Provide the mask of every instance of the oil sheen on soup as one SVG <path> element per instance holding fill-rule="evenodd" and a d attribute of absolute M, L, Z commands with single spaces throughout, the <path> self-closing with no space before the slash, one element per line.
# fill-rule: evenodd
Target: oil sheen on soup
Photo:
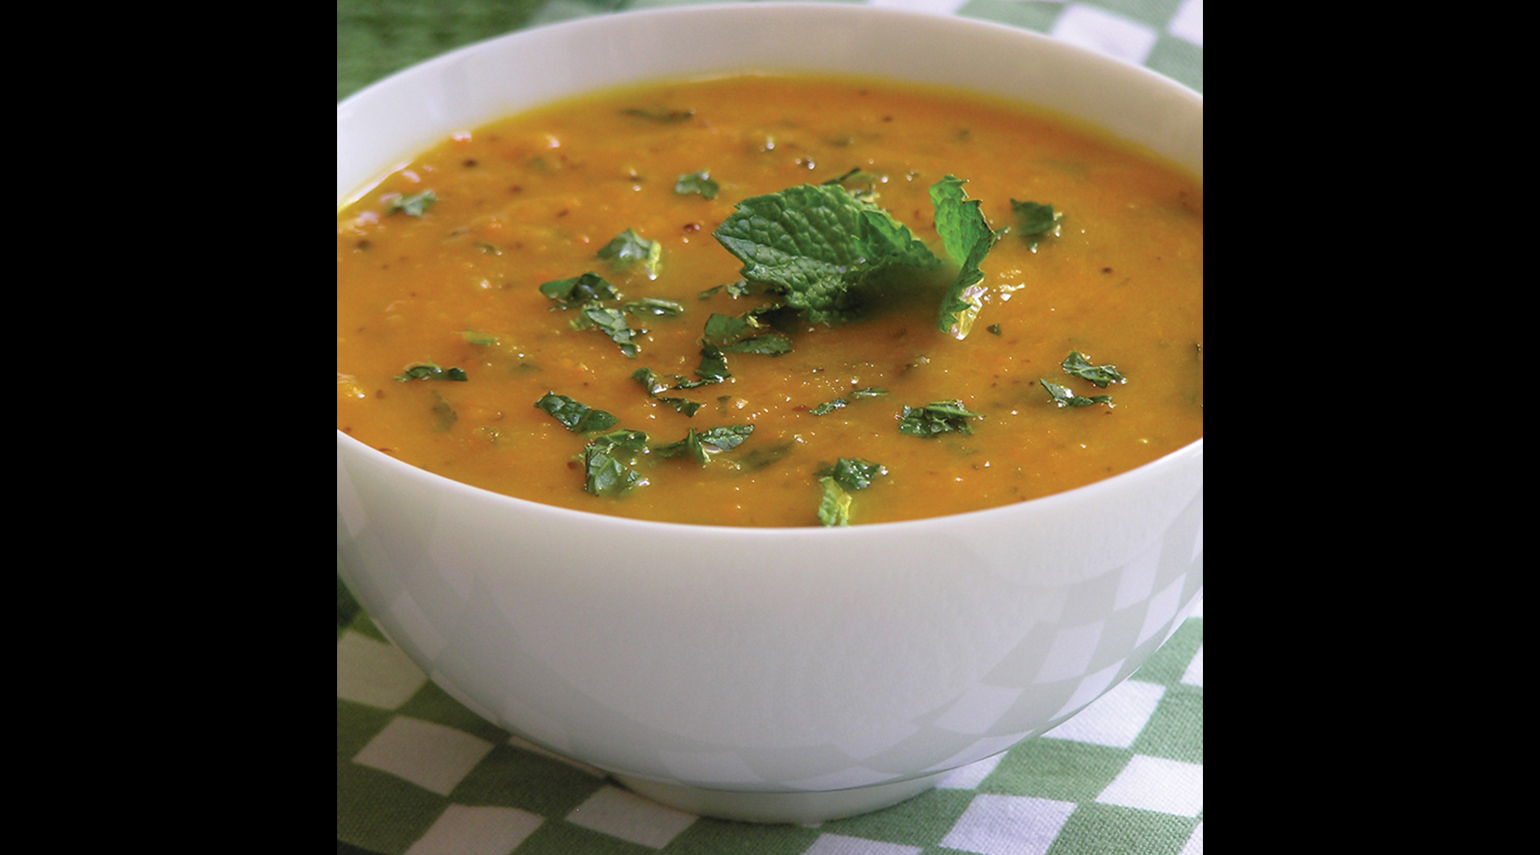
<path fill-rule="evenodd" d="M 1148 463 L 1202 436 L 1202 182 L 1126 144 L 1044 113 L 947 92 L 879 82 L 757 75 L 610 91 L 461 132 L 359 194 L 338 213 L 338 429 L 409 464 L 478 487 L 550 505 L 649 520 L 733 526 L 832 526 L 897 521 L 991 508 L 1071 489 Z"/>

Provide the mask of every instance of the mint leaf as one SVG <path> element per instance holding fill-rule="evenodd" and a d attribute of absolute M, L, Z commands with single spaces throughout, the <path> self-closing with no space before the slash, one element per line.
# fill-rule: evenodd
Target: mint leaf
<path fill-rule="evenodd" d="M 623 457 L 629 462 L 637 453 L 645 450 L 647 435 L 640 431 L 619 430 L 598 438 L 586 445 L 582 454 L 585 472 L 585 491 L 598 496 L 616 498 L 636 487 L 646 483 L 640 474 L 621 461 Z"/>
<path fill-rule="evenodd" d="M 576 433 L 591 433 L 609 429 L 618 423 L 618 418 L 605 411 L 593 409 L 568 397 L 548 392 L 533 405 L 550 415 L 570 431 Z"/>
<path fill-rule="evenodd" d="M 763 326 L 751 315 L 729 316 L 714 312 L 707 320 L 704 327 L 703 338 L 705 343 L 719 347 L 729 345 L 750 337 L 759 331 Z"/>
<path fill-rule="evenodd" d="M 730 377 L 722 351 L 717 347 L 707 344 L 701 350 L 702 360 L 694 373 L 702 379 L 686 385 L 681 384 L 675 388 L 692 388 L 699 385 L 705 385 L 719 383 Z"/>
<path fill-rule="evenodd" d="M 734 425 L 712 428 L 698 434 L 692 425 L 685 439 L 654 449 L 655 452 L 666 458 L 686 454 L 703 466 L 707 464 L 714 455 L 738 447 L 754 430 L 754 425 Z"/>
<path fill-rule="evenodd" d="M 541 293 L 566 308 L 573 308 L 595 301 L 609 299 L 618 299 L 620 295 L 607 281 L 591 272 L 586 272 L 580 276 L 569 279 L 547 282 L 539 286 Z"/>
<path fill-rule="evenodd" d="M 670 406 L 689 417 L 693 416 L 704 404 L 677 397 L 666 397 L 658 394 L 671 388 L 668 382 L 663 379 L 649 368 L 639 368 L 630 376 L 647 391 L 650 397 Z"/>
<path fill-rule="evenodd" d="M 820 523 L 826 527 L 849 526 L 851 496 L 843 490 L 833 477 L 825 476 L 819 479 L 823 492 L 817 514 Z"/>
<path fill-rule="evenodd" d="M 614 268 L 620 271 L 626 271 L 641 265 L 650 279 L 657 279 L 660 264 L 662 248 L 660 243 L 643 239 L 630 228 L 613 238 L 613 240 L 595 254 L 598 258 L 609 260 Z"/>
<path fill-rule="evenodd" d="M 1023 202 L 1012 199 L 1011 204 L 1016 224 L 1014 230 L 1021 235 L 1029 248 L 1035 250 L 1043 238 L 1053 233 L 1057 226 L 1058 217 L 1054 213 L 1052 205 L 1044 205 L 1029 201 Z"/>
<path fill-rule="evenodd" d="M 461 368 L 442 368 L 430 362 L 415 363 L 405 367 L 403 375 L 397 375 L 394 379 L 399 382 L 405 382 L 422 379 L 429 380 L 457 381 L 465 382 L 468 378 Z"/>
<path fill-rule="evenodd" d="M 926 438 L 932 438 L 948 432 L 972 434 L 968 423 L 970 419 L 983 418 L 981 414 L 970 412 L 958 401 L 937 402 L 921 407 L 904 407 L 900 416 L 899 429 L 901 433 Z"/>
<path fill-rule="evenodd" d="M 669 383 L 649 368 L 643 367 L 636 370 L 632 373 L 631 378 L 640 384 L 650 396 L 654 396 L 670 388 Z"/>
<path fill-rule="evenodd" d="M 578 316 L 569 323 L 571 327 L 578 330 L 598 328 L 607 334 L 619 347 L 623 354 L 629 358 L 636 358 L 639 350 L 632 338 L 633 332 L 628 326 L 624 315 L 620 310 L 601 306 L 597 304 L 588 304 L 579 309 Z"/>
<path fill-rule="evenodd" d="M 1114 407 L 1110 397 L 1104 395 L 1088 397 L 1077 396 L 1068 388 L 1052 383 L 1045 379 L 1040 379 L 1040 384 L 1050 395 L 1057 407 L 1081 407 L 1099 404 L 1105 404 L 1110 408 Z"/>
<path fill-rule="evenodd" d="M 886 468 L 880 464 L 860 459 L 839 458 L 834 466 L 821 470 L 817 474 L 831 477 L 842 487 L 849 490 L 858 491 L 866 489 L 876 478 L 887 474 Z"/>
<path fill-rule="evenodd" d="M 699 300 L 707 300 L 725 289 L 729 296 L 735 299 L 750 295 L 753 287 L 745 280 L 741 279 L 735 282 L 719 285 L 698 293 Z"/>
<path fill-rule="evenodd" d="M 1126 382 L 1126 378 L 1118 372 L 1114 365 L 1095 366 L 1082 354 L 1077 351 L 1072 351 L 1066 359 L 1061 363 L 1061 367 L 1070 375 L 1089 381 L 1099 388 L 1106 388 L 1109 383 L 1122 384 Z"/>
<path fill-rule="evenodd" d="M 821 416 L 850 405 L 851 401 L 844 398 L 839 398 L 816 406 L 809 410 L 810 415 Z M 872 398 L 884 396 L 889 394 L 888 390 L 878 387 L 870 387 L 865 389 L 856 390 L 850 393 L 850 398 Z"/>
<path fill-rule="evenodd" d="M 793 342 L 789 337 L 778 333 L 772 333 L 765 335 L 743 340 L 720 348 L 725 353 L 741 353 L 778 356 L 790 352 L 793 348 Z"/>
<path fill-rule="evenodd" d="M 981 201 L 968 199 L 962 188 L 967 181 L 948 175 L 928 189 L 935 211 L 936 226 L 946 252 L 961 269 L 943 299 L 938 317 L 938 328 L 961 339 L 966 337 L 981 306 L 978 286 L 985 276 L 978 267 L 999 238 L 981 212 Z"/>
<path fill-rule="evenodd" d="M 683 305 L 675 301 L 648 297 L 637 301 L 627 302 L 624 307 L 626 311 L 635 316 L 642 317 L 677 317 L 683 314 L 685 310 Z"/>
<path fill-rule="evenodd" d="M 386 207 L 386 214 L 404 213 L 414 217 L 422 217 L 430 206 L 437 201 L 437 197 L 432 190 L 426 190 L 414 196 L 399 196 L 391 200 Z"/>
<path fill-rule="evenodd" d="M 710 178 L 709 170 L 703 170 L 696 172 L 679 176 L 674 187 L 674 194 L 681 195 L 697 194 L 707 199 L 714 199 L 719 191 L 719 185 Z"/>
<path fill-rule="evenodd" d="M 741 274 L 745 279 L 770 286 L 781 293 L 786 304 L 800 311 L 809 322 L 832 324 L 850 319 L 861 306 L 861 286 L 877 283 L 876 275 L 895 270 L 915 271 L 932 269 L 941 263 L 922 242 L 884 210 L 837 185 L 800 185 L 776 193 L 745 199 L 713 233 L 719 242 L 743 263 Z"/>

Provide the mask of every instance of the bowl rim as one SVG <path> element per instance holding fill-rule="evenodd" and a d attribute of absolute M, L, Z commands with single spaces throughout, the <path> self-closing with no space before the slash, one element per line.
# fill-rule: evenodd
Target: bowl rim
<path fill-rule="evenodd" d="M 1203 437 L 1135 468 L 1072 489 L 991 508 L 916 519 L 840 526 L 735 526 L 643 520 L 540 503 L 481 488 L 417 467 L 365 444 L 337 428 L 340 478 L 344 455 L 351 455 L 375 467 L 390 470 L 420 487 L 444 490 L 457 500 L 487 502 L 524 516 L 550 516 L 552 521 L 573 524 L 584 522 L 615 526 L 623 533 L 628 530 L 664 534 L 689 532 L 692 536 L 784 539 L 811 536 L 884 536 L 896 527 L 918 532 L 970 523 L 987 523 L 992 516 L 1021 513 L 1024 507 L 1048 509 L 1090 501 L 1105 492 L 1121 491 L 1126 484 L 1158 476 L 1170 469 L 1202 465 Z M 339 124 L 347 111 L 412 76 L 429 74 L 441 66 L 456 64 L 476 54 L 501 49 L 504 43 L 550 36 L 562 31 L 610 25 L 617 19 L 692 17 L 715 15 L 750 18 L 773 15 L 804 14 L 820 17 L 913 19 L 911 23 L 968 27 L 997 33 L 1084 61 L 1118 66 L 1122 72 L 1153 78 L 1153 82 L 1194 102 L 1201 112 L 1203 94 L 1152 69 L 1021 27 L 958 15 L 879 6 L 775 0 L 757 3 L 707 3 L 630 10 L 586 16 L 512 31 L 477 41 L 403 68 L 358 90 L 338 102 Z M 560 98 L 578 97 L 589 92 L 690 77 L 686 74 L 644 76 L 595 88 L 576 90 Z M 339 194 L 339 210 L 373 184 L 372 179 Z M 1119 135 L 1088 120 L 1068 118 L 1119 140 Z M 787 68 L 788 73 L 803 73 L 803 69 Z M 900 80 L 920 85 L 945 86 Z"/>

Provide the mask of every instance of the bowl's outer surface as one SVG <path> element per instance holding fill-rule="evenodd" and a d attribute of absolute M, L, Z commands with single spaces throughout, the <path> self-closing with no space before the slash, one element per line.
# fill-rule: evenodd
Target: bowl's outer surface
<path fill-rule="evenodd" d="M 1133 672 L 1181 622 L 1202 587 L 1202 440 L 1134 471 L 1067 493 L 1003 508 L 931 520 L 840 529 L 737 529 L 643 523 L 533 504 L 461 485 L 406 465 L 338 432 L 338 570 L 378 625 L 450 694 L 484 717 L 554 751 L 625 776 L 707 789 L 746 792 L 824 791 L 905 781 L 983 759 L 1061 722 Z M 373 179 L 450 134 L 565 95 L 651 78 L 757 70 L 837 72 L 959 87 L 1046 106 L 1137 142 L 1202 175 L 1202 98 L 1157 75 L 1019 30 L 957 19 L 834 5 L 752 5 L 669 9 L 580 20 L 484 42 L 403 72 L 341 103 L 338 110 L 338 205 Z"/>

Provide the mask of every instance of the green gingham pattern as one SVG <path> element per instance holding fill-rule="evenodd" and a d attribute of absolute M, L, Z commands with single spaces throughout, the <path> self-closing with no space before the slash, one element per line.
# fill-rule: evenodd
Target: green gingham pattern
<path fill-rule="evenodd" d="M 338 579 L 338 852 L 388 855 L 570 855 L 574 853 L 692 855 L 1086 855 L 1100 853 L 1199 855 L 1202 851 L 1202 603 L 1138 672 L 1068 722 L 1007 752 L 956 770 L 935 789 L 883 811 L 812 826 L 760 826 L 696 817 L 634 796 L 594 769 L 558 758 L 495 727 L 454 701 L 380 634 Z M 386 75 L 462 45 L 526 27 L 615 10 L 686 4 L 689 0 L 462 0 L 437 4 L 396 0 L 338 0 L 338 99 Z M 1028 28 L 1143 65 L 1202 91 L 1202 0 L 1101 0 L 1097 2 L 1040 2 L 1036 0 L 867 0 L 868 4 L 976 18 Z"/>

